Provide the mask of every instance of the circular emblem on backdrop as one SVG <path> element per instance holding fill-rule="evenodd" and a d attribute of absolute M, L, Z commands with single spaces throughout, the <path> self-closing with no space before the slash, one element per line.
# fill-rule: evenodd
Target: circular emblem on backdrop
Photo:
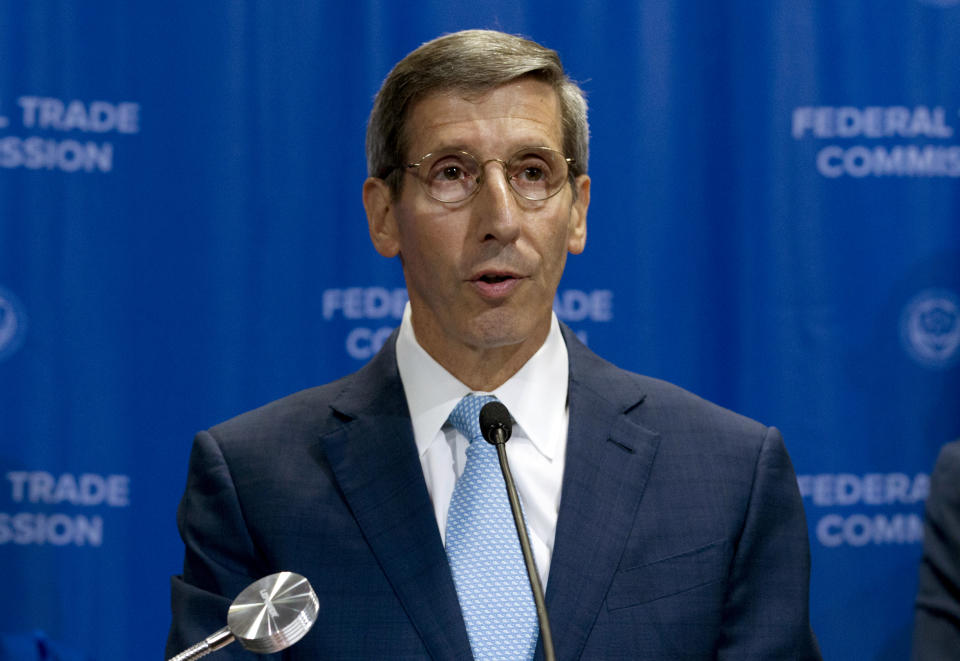
<path fill-rule="evenodd" d="M 10 292 L 0 286 L 0 362 L 17 351 L 22 343 L 26 330 L 26 316 L 23 307 L 15 296 Z"/>
<path fill-rule="evenodd" d="M 933 368 L 945 368 L 953 364 L 960 356 L 960 298 L 952 291 L 940 289 L 929 289 L 918 294 L 905 306 L 901 319 L 901 334 L 904 346 L 910 356 L 921 365 Z"/>

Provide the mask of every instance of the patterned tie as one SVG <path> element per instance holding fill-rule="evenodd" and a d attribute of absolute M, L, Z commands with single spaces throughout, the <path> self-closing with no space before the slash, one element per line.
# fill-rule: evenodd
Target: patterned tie
<path fill-rule="evenodd" d="M 514 661 L 533 659 L 539 632 L 536 611 L 495 447 L 484 440 L 478 419 L 481 406 L 496 399 L 492 396 L 469 394 L 460 401 L 448 419 L 470 442 L 464 472 L 456 483 L 449 510 L 446 532 L 446 549 L 474 657 L 479 661 L 498 659 Z"/>

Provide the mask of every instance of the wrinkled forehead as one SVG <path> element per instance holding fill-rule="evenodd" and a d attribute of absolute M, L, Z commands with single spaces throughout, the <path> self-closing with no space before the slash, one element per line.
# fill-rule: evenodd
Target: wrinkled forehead
<path fill-rule="evenodd" d="M 525 146 L 544 146 L 563 151 L 563 129 L 558 95 L 550 84 L 534 78 L 523 78 L 486 90 L 449 89 L 430 92 L 411 104 L 407 110 L 401 146 L 405 159 L 413 159 L 432 151 L 451 148 L 464 150 L 485 157 L 503 157 L 509 155 L 502 150 L 515 150 Z M 481 153 L 486 149 L 493 149 L 497 153 Z"/>

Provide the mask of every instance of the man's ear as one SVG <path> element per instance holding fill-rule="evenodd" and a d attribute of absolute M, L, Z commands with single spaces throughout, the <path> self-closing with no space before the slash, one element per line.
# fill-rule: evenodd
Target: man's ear
<path fill-rule="evenodd" d="M 586 175 L 579 175 L 575 180 L 573 184 L 577 193 L 576 198 L 572 203 L 568 240 L 568 251 L 572 254 L 581 254 L 585 247 L 587 230 L 586 221 L 590 197 L 590 178 Z"/>
<path fill-rule="evenodd" d="M 398 228 L 393 208 L 393 198 L 389 187 L 383 179 L 371 177 L 364 182 L 363 189 L 363 202 L 368 221 L 368 229 L 373 244 L 378 253 L 386 257 L 393 257 L 397 255 L 400 249 Z"/>

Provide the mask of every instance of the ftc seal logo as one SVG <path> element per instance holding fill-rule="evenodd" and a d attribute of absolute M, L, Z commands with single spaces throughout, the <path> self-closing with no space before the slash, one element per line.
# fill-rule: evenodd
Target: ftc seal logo
<path fill-rule="evenodd" d="M 932 289 L 919 293 L 905 306 L 901 319 L 901 336 L 905 349 L 914 360 L 923 366 L 940 369 L 951 366 L 960 356 L 960 299 L 952 290 Z"/>
<path fill-rule="evenodd" d="M 22 343 L 26 330 L 26 316 L 23 307 L 12 293 L 0 286 L 0 361 L 2 361 L 17 351 Z"/>

